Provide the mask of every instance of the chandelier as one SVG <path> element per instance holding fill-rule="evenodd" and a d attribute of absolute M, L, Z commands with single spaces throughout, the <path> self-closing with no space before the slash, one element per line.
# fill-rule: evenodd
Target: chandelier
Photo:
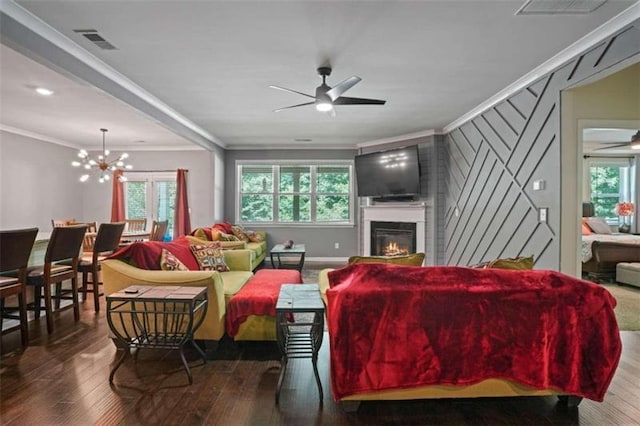
<path fill-rule="evenodd" d="M 99 182 L 102 183 L 111 179 L 111 175 L 116 171 L 119 170 L 123 171 L 133 169 L 132 165 L 124 163 L 124 160 L 128 158 L 128 153 L 122 153 L 118 158 L 110 160 L 108 158 L 110 152 L 105 147 L 105 135 L 108 130 L 101 127 L 102 137 L 102 154 L 97 157 L 97 160 L 93 159 L 86 150 L 82 149 L 77 154 L 81 161 L 72 161 L 72 166 L 77 167 L 82 167 L 88 171 L 94 171 L 99 173 Z M 90 175 L 89 173 L 81 175 L 80 180 L 81 182 L 85 182 L 89 179 Z M 128 179 L 121 174 L 118 178 L 120 182 L 124 182 Z"/>

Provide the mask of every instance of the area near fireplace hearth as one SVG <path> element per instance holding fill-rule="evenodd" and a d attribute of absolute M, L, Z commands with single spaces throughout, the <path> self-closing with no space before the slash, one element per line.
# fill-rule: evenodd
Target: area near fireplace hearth
<path fill-rule="evenodd" d="M 362 207 L 361 214 L 362 222 L 360 239 L 361 243 L 361 254 L 365 256 L 388 256 L 405 255 L 420 252 L 426 252 L 425 265 L 433 265 L 435 252 L 434 230 L 429 220 L 432 208 L 428 202 L 412 202 L 410 203 L 395 203 L 391 204 L 385 203 Z"/>

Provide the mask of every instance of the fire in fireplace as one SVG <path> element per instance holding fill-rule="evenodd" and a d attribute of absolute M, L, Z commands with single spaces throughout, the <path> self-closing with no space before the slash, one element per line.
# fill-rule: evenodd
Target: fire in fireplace
<path fill-rule="evenodd" d="M 416 223 L 402 222 L 377 222 L 371 221 L 371 255 L 386 256 L 398 256 L 411 254 L 416 252 Z"/>

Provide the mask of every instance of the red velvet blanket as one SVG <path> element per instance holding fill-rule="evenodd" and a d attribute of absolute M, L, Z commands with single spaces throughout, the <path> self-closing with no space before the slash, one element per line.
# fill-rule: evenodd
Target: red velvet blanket
<path fill-rule="evenodd" d="M 302 283 L 302 278 L 300 272 L 296 270 L 276 270 L 262 269 L 257 272 L 230 300 L 226 308 L 226 328 L 227 334 L 231 337 L 236 337 L 240 326 L 246 319 L 249 315 L 266 315 L 275 316 L 275 309 L 280 290 L 281 284 L 295 284 Z"/>
<path fill-rule="evenodd" d="M 327 311 L 330 340 L 332 390 L 336 401 L 346 396 L 366 392 L 437 384 L 470 385 L 488 378 L 509 379 L 536 389 L 552 389 L 602 402 L 620 358 L 621 343 L 614 313 L 615 300 L 607 290 L 597 285 L 553 271 L 517 271 L 452 267 L 413 267 L 379 264 L 355 264 L 329 273 L 328 307 Z"/>
<path fill-rule="evenodd" d="M 161 253 L 163 248 L 167 250 L 177 258 L 190 270 L 199 270 L 199 266 L 190 249 L 190 242 L 184 237 L 180 237 L 172 242 L 161 242 L 153 241 L 135 242 L 117 251 L 107 258 L 112 259 L 117 259 L 122 260 L 139 268 L 149 270 L 161 270 L 160 265 Z"/>

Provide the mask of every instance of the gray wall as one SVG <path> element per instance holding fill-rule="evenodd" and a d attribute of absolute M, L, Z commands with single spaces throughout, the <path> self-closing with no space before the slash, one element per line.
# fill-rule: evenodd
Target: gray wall
<path fill-rule="evenodd" d="M 366 153 L 417 145 L 421 172 L 421 192 L 418 201 L 425 203 L 425 242 L 426 252 L 425 265 L 439 265 L 444 264 L 444 236 L 443 215 L 445 203 L 445 182 L 446 169 L 444 165 L 446 160 L 445 139 L 443 135 L 429 136 L 362 148 L 360 153 Z M 360 220 L 360 247 L 364 246 L 363 224 Z"/>
<path fill-rule="evenodd" d="M 37 226 L 42 231 L 51 231 L 51 218 L 75 218 L 79 220 L 87 219 L 83 214 L 82 185 L 78 180 L 78 170 L 71 167 L 70 163 L 78 151 L 74 149 L 6 132 L 0 130 L 0 229 L 7 229 Z"/>
<path fill-rule="evenodd" d="M 134 167 L 134 171 L 130 176 L 135 176 L 136 171 L 174 171 L 180 168 L 189 170 L 187 179 L 188 189 L 188 199 L 191 212 L 191 223 L 193 228 L 200 226 L 209 225 L 219 220 L 221 216 L 216 217 L 216 210 L 221 211 L 222 207 L 216 205 L 224 203 L 221 192 L 217 189 L 214 181 L 215 173 L 216 155 L 223 155 L 222 151 L 189 150 L 191 151 L 130 151 L 129 161 Z M 110 222 L 112 185 L 106 185 L 94 181 L 85 183 L 82 188 L 83 202 L 83 213 L 86 218 L 91 218 L 99 222 Z M 214 199 L 217 193 L 218 200 Z"/>
<path fill-rule="evenodd" d="M 0 137 L 0 229 L 37 226 L 43 231 L 50 231 L 52 218 L 73 218 L 83 221 L 109 222 L 110 218 L 112 188 L 111 184 L 100 184 L 95 180 L 84 183 L 79 182 L 80 170 L 71 167 L 70 163 L 75 157 L 78 150 L 2 131 Z M 220 149 L 212 152 L 203 150 L 154 152 L 150 151 L 130 151 L 130 159 L 136 170 L 175 170 L 182 167 L 189 170 L 188 181 L 192 226 L 210 224 L 222 219 L 224 186 L 222 182 L 214 182 L 214 176 L 223 179 L 224 151 Z"/>
<path fill-rule="evenodd" d="M 275 244 L 284 242 L 289 239 L 305 244 L 308 257 L 332 259 L 337 258 L 343 259 L 358 253 L 358 234 L 356 226 L 340 226 L 332 227 L 320 226 L 316 227 L 302 226 L 281 226 L 265 225 L 260 228 L 267 231 L 269 248 Z M 356 150 L 227 150 L 225 164 L 225 220 L 234 223 L 236 211 L 236 160 L 299 160 L 303 161 L 314 160 L 352 160 L 356 154 Z M 358 223 L 358 209 L 356 206 L 355 223 Z M 339 249 L 334 248 L 335 243 L 339 243 Z"/>
<path fill-rule="evenodd" d="M 535 82 L 525 89 L 486 111 L 447 135 L 447 194 L 444 218 L 446 263 L 457 265 L 466 265 L 503 256 L 535 255 L 537 268 L 558 269 L 560 265 L 561 175 L 560 106 L 560 91 L 640 52 L 640 32 L 637 26 L 630 26 Z M 538 208 L 548 208 L 548 223 L 538 223 Z M 544 178 L 546 185 L 543 191 L 532 191 L 532 181 Z"/>

